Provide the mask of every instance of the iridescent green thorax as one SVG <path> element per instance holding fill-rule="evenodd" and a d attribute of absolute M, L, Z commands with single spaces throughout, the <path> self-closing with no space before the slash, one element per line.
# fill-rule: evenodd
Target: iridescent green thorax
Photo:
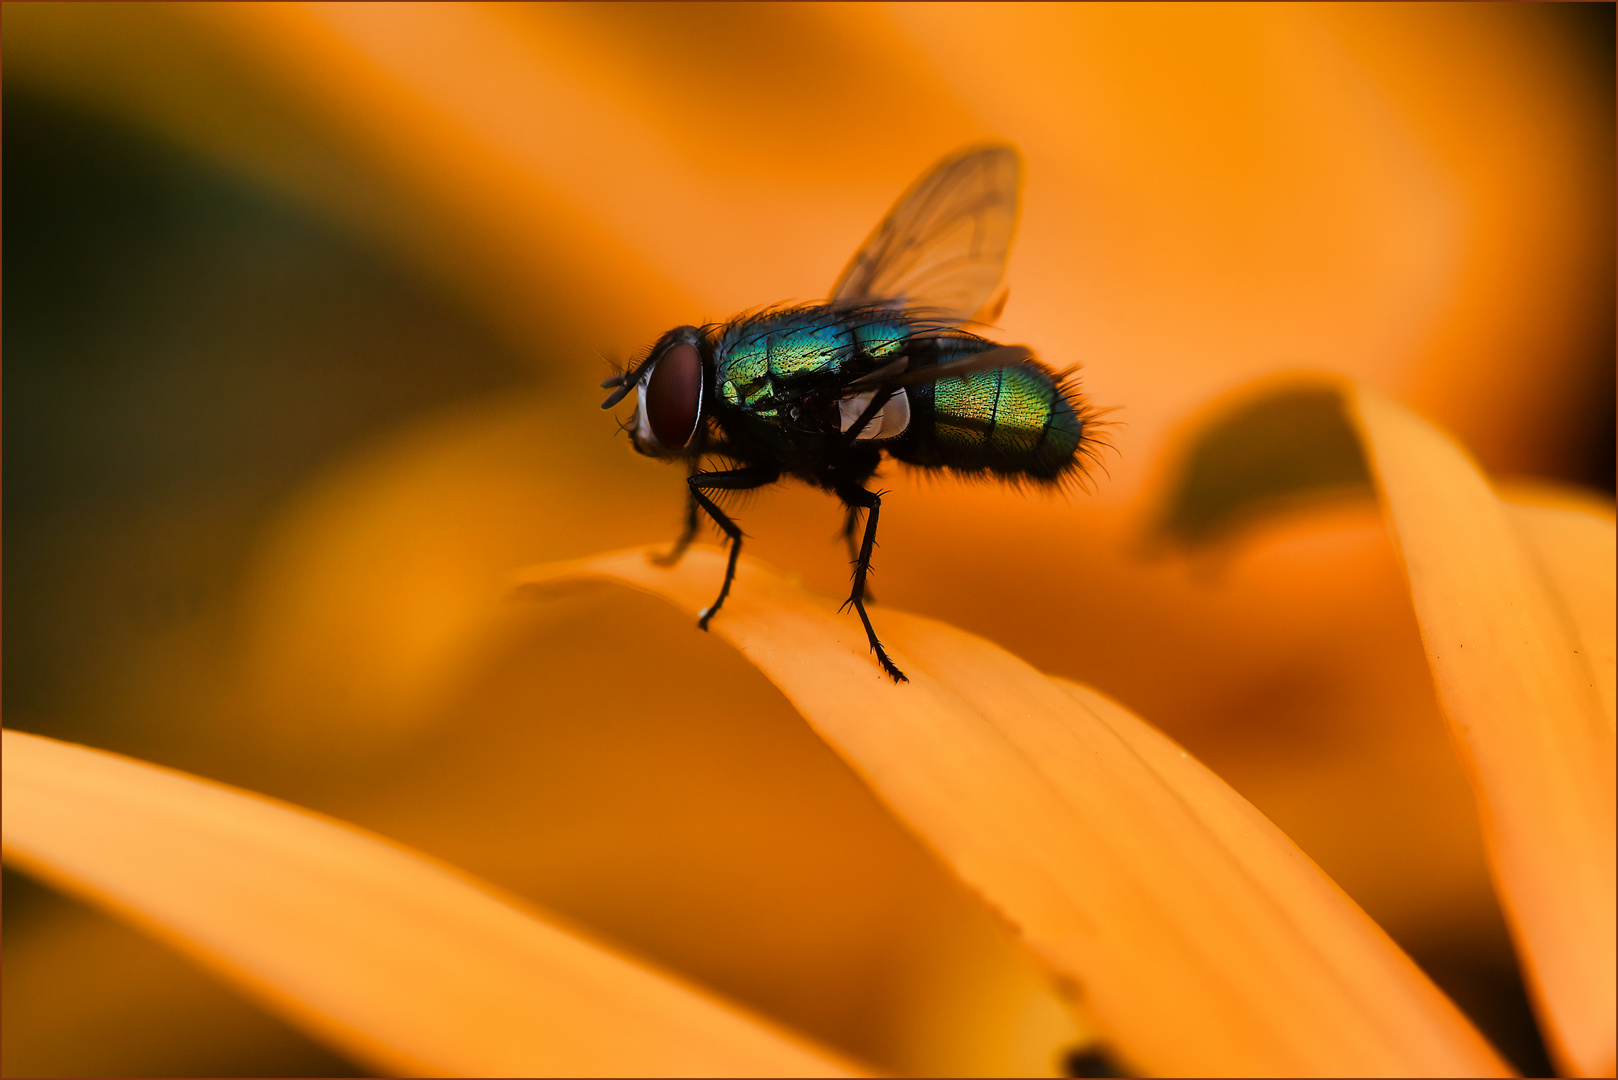
<path fill-rule="evenodd" d="M 720 329 L 714 348 L 715 382 L 719 396 L 741 416 L 756 435 L 775 443 L 787 438 L 791 407 L 803 404 L 807 393 L 820 386 L 836 384 L 877 368 L 904 352 L 924 323 L 897 312 L 838 309 L 819 305 L 766 312 L 740 319 Z"/>
<path fill-rule="evenodd" d="M 885 363 L 904 352 L 916 329 L 915 325 L 901 318 L 873 319 L 857 320 L 854 325 L 855 338 L 861 352 L 872 359 Z"/>
<path fill-rule="evenodd" d="M 751 432 L 784 453 L 791 449 L 790 408 L 805 387 L 848 368 L 857 358 L 857 343 L 852 328 L 825 308 L 785 310 L 737 320 L 721 329 L 714 352 L 716 390 Z"/>
<path fill-rule="evenodd" d="M 724 329 L 714 350 L 718 391 L 729 404 L 753 411 L 766 410 L 778 405 L 784 391 L 815 376 L 842 371 L 856 357 L 856 339 L 851 327 L 824 308 L 783 312 L 735 322 Z"/>
<path fill-rule="evenodd" d="M 750 409 L 769 408 L 802 386 L 835 376 L 844 379 L 874 369 L 913 349 L 918 337 L 958 339 L 968 353 L 992 347 L 992 342 L 902 312 L 866 309 L 847 310 L 817 305 L 773 311 L 737 320 L 720 329 L 714 351 L 718 391 L 729 404 Z"/>

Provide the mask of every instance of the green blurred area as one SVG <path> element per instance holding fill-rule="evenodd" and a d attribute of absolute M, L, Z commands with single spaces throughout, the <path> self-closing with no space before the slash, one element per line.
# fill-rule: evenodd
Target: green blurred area
<path fill-rule="evenodd" d="M 533 382 L 532 368 L 464 312 L 341 230 L 185 154 L 109 122 L 8 85 L 5 96 L 5 451 L 7 719 L 21 727 L 140 753 L 140 733 L 111 731 L 122 682 L 147 664 L 147 651 L 207 620 L 237 569 L 253 529 L 318 468 L 407 417 L 466 398 Z"/>
<path fill-rule="evenodd" d="M 256 533 L 291 493 L 343 454 L 423 411 L 535 384 L 534 366 L 446 297 L 330 223 L 158 140 L 8 82 L 4 94 L 6 360 L 4 410 L 5 719 L 8 726 L 162 761 L 231 772 L 229 720 L 186 711 L 186 687 L 217 663 L 229 633 L 229 603 Z M 150 939 L 6 871 L 5 1075 L 351 1075 L 353 1068 Z M 96 956 L 90 968 L 62 969 L 47 944 L 60 939 Z M 156 699 L 174 706 L 163 718 L 130 703 Z"/>
<path fill-rule="evenodd" d="M 1184 461 L 1179 463 L 1176 484 L 1167 493 L 1167 511 L 1158 528 L 1166 538 L 1188 547 L 1227 538 L 1244 526 L 1305 500 L 1371 496 L 1372 488 L 1362 449 L 1343 412 L 1340 393 L 1331 386 L 1302 386 L 1280 388 L 1268 395 L 1219 411 L 1215 420 L 1198 434 Z"/>

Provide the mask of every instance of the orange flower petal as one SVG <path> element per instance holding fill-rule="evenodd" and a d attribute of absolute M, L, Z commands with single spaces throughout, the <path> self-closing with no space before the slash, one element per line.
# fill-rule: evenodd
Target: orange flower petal
<path fill-rule="evenodd" d="M 1611 662 L 1582 640 L 1582 626 L 1595 616 L 1575 614 L 1557 598 L 1559 588 L 1581 598 L 1589 587 L 1611 589 L 1611 574 L 1567 577 L 1559 541 L 1544 542 L 1568 524 L 1533 511 L 1508 511 L 1468 456 L 1449 438 L 1402 407 L 1362 390 L 1349 397 L 1408 577 L 1437 689 L 1479 800 L 1496 882 L 1522 953 L 1551 1042 L 1563 1065 L 1582 1075 L 1611 1075 L 1614 1068 L 1615 967 L 1614 742 L 1610 710 Z M 1605 558 L 1611 561 L 1611 525 L 1607 526 Z M 1535 550 L 1553 553 L 1542 563 Z"/>
<path fill-rule="evenodd" d="M 1542 571 L 1576 632 L 1609 725 L 1618 721 L 1618 690 L 1615 686 L 1618 664 L 1618 559 L 1612 502 L 1551 486 L 1516 484 L 1501 490 L 1507 513 L 1533 553 Z"/>
<path fill-rule="evenodd" d="M 4 842 L 6 859 L 74 893 L 123 912 L 349 1054 L 389 1074 L 494 1076 L 555 1075 L 851 1075 L 847 1066 L 737 1011 L 521 909 L 461 874 L 350 826 L 255 795 L 114 755 L 9 731 L 4 733 Z"/>
<path fill-rule="evenodd" d="M 1081 687 L 1068 691 L 989 642 L 930 620 L 882 609 L 876 620 L 910 685 L 892 685 L 871 661 L 857 620 L 757 562 L 743 561 L 734 594 L 712 626 L 751 659 L 890 806 L 1017 928 L 1070 994 L 1080 994 L 1129 1063 L 1153 1075 L 1502 1075 L 1507 1068 L 1446 998 L 1316 866 L 1241 797 L 1134 716 Z M 651 566 L 644 548 L 524 571 L 518 584 L 544 593 L 594 579 L 618 582 L 665 598 L 692 615 L 709 603 L 724 566 L 716 550 L 700 547 L 674 572 Z"/>

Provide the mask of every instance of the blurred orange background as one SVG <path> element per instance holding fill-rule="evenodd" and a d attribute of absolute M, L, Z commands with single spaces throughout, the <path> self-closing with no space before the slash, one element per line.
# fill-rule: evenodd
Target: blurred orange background
<path fill-rule="evenodd" d="M 1028 343 L 1116 413 L 1092 493 L 1050 498 L 891 471 L 874 590 L 884 603 L 945 619 L 1119 699 L 1184 743 L 1294 837 L 1526 1068 L 1544 1067 L 1483 861 L 1472 801 L 1441 725 L 1401 572 L 1374 506 L 1353 501 L 1276 516 L 1213 552 L 1148 557 L 1145 538 L 1185 426 L 1252 378 L 1301 369 L 1348 373 L 1453 430 L 1491 473 L 1613 489 L 1613 26 L 1611 5 L 7 5 L 6 724 L 171 764 L 340 815 L 468 868 L 852 1053 L 899 1071 L 987 1070 L 1070 1037 L 1001 930 L 885 813 L 751 666 L 652 601 L 619 595 L 520 608 L 502 590 L 513 567 L 674 536 L 683 495 L 677 472 L 634 456 L 598 405 L 600 377 L 667 328 L 777 301 L 817 299 L 896 195 L 941 154 L 982 138 L 1010 139 L 1027 155 L 1025 206 L 999 339 Z M 348 1067 L 153 946 L 7 872 L 6 1075 L 328 1074 Z M 830 594 L 846 587 L 837 509 L 822 494 L 784 486 L 741 508 L 750 550 Z"/>

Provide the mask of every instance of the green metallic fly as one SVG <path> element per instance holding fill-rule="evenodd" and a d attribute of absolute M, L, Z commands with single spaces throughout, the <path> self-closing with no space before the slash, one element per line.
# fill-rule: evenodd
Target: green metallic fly
<path fill-rule="evenodd" d="M 998 344 L 969 331 L 1000 284 L 1018 216 L 1021 161 L 1014 147 L 992 144 L 959 152 L 938 163 L 900 199 L 843 271 L 826 303 L 764 309 L 716 325 L 677 327 L 661 337 L 637 364 L 601 384 L 615 389 L 602 406 L 609 409 L 637 389 L 638 415 L 625 427 L 642 455 L 687 461 L 689 496 L 684 530 L 661 564 L 673 565 L 690 544 L 704 511 L 730 539 L 729 562 L 718 597 L 699 617 L 704 630 L 726 601 L 735 573 L 744 534 L 709 494 L 755 489 L 790 475 L 835 494 L 845 506 L 844 534 L 854 565 L 851 597 L 881 668 L 898 683 L 908 680 L 885 653 L 866 611 L 866 587 L 882 496 L 866 488 L 885 455 L 912 466 L 1054 487 L 1083 473 L 1083 458 L 1093 456 L 1095 415 L 1071 382 L 1035 360 L 1026 346 Z M 704 471 L 706 457 L 731 466 Z M 866 517 L 862 540 L 854 545 L 862 510 Z"/>

